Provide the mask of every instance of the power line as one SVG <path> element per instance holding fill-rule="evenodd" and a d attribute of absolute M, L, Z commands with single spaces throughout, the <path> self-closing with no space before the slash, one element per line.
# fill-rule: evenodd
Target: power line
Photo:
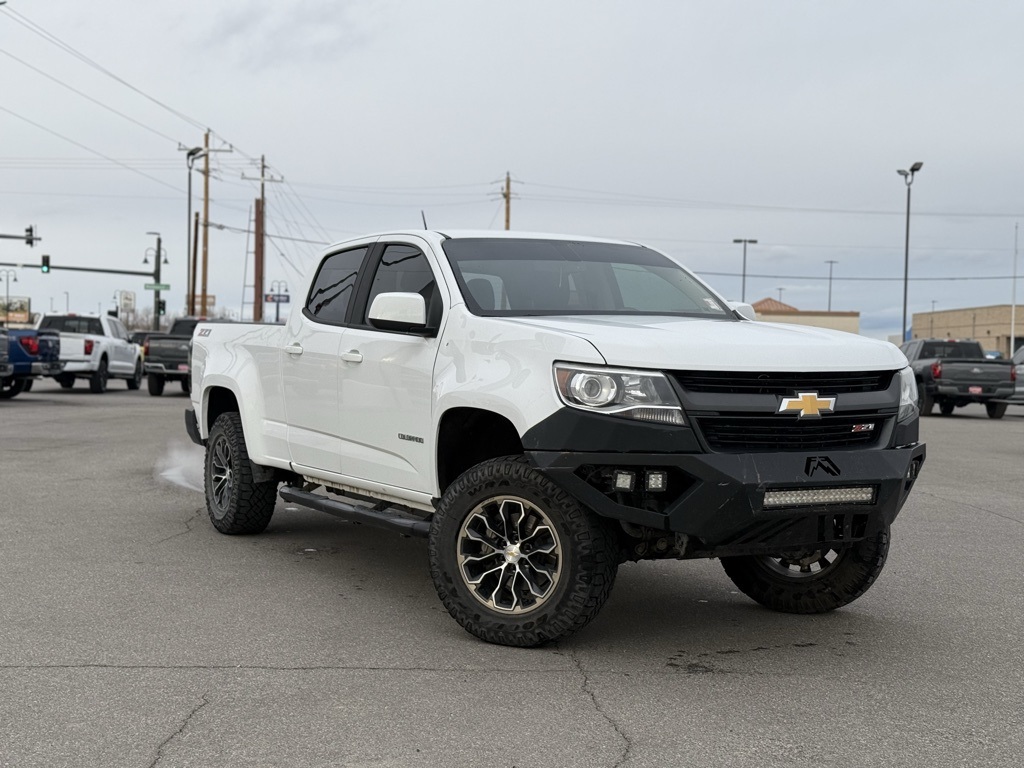
<path fill-rule="evenodd" d="M 149 179 L 178 192 L 184 192 L 181 189 L 162 180 L 143 172 L 104 154 L 42 125 L 12 111 L 6 107 L 0 106 L 0 110 L 54 136 L 70 143 L 78 147 L 118 165 L 132 172 Z"/>
<path fill-rule="evenodd" d="M 77 50 L 23 15 L 6 6 L 2 9 L 18 23 L 80 61 L 102 73 L 182 120 L 201 130 L 205 130 L 205 126 L 201 123 L 162 102 L 128 82 Z"/>

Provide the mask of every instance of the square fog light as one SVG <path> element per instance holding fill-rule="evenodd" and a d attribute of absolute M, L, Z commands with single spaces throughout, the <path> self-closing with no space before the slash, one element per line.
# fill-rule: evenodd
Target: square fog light
<path fill-rule="evenodd" d="M 647 471 L 645 475 L 645 489 L 650 492 L 660 492 L 665 490 L 667 485 L 667 473 L 663 471 Z"/>
<path fill-rule="evenodd" d="M 633 491 L 635 483 L 635 474 L 632 472 L 617 470 L 613 473 L 613 482 L 615 491 Z"/>

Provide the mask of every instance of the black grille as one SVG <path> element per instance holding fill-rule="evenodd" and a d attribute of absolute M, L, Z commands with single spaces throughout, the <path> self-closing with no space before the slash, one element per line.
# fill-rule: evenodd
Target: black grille
<path fill-rule="evenodd" d="M 890 371 L 809 373 L 799 372 L 731 372 L 679 371 L 672 374 L 678 383 L 686 390 L 697 392 L 747 394 L 766 394 L 788 396 L 801 391 L 814 391 L 822 395 L 831 395 L 883 391 L 888 389 L 894 372 Z"/>
<path fill-rule="evenodd" d="M 813 451 L 838 448 L 863 447 L 876 443 L 883 429 L 885 419 L 874 414 L 860 415 L 827 416 L 812 420 L 799 420 L 774 416 L 731 416 L 703 417 L 695 420 L 712 451 L 747 453 L 778 451 Z M 873 428 L 866 431 L 854 431 L 854 426 L 872 424 Z"/>

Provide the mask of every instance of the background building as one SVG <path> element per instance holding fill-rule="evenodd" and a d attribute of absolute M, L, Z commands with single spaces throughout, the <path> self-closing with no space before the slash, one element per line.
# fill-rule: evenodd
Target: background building
<path fill-rule="evenodd" d="M 818 327 L 854 333 L 859 333 L 860 313 L 847 311 L 840 312 L 828 311 L 804 311 L 772 298 L 765 298 L 752 304 L 758 320 L 769 322 L 786 323 Z"/>
<path fill-rule="evenodd" d="M 978 339 L 986 350 L 998 350 L 1006 357 L 1010 357 L 1011 304 L 913 313 L 911 338 L 939 338 Z M 1017 307 L 1014 351 L 1024 344 L 1024 307 Z"/>

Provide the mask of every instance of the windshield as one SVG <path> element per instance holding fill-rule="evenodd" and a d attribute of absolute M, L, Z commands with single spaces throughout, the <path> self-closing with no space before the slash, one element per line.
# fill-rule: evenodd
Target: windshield
<path fill-rule="evenodd" d="M 470 311 L 483 316 L 586 315 L 603 314 L 699 316 L 723 319 L 736 319 L 728 307 L 690 274 L 665 256 L 645 247 L 625 244 L 529 239 L 468 238 L 445 240 L 443 246 Z"/>
<path fill-rule="evenodd" d="M 39 327 L 65 333 L 74 333 L 96 335 L 103 335 L 102 325 L 98 318 L 85 316 L 46 316 L 41 321 Z"/>

